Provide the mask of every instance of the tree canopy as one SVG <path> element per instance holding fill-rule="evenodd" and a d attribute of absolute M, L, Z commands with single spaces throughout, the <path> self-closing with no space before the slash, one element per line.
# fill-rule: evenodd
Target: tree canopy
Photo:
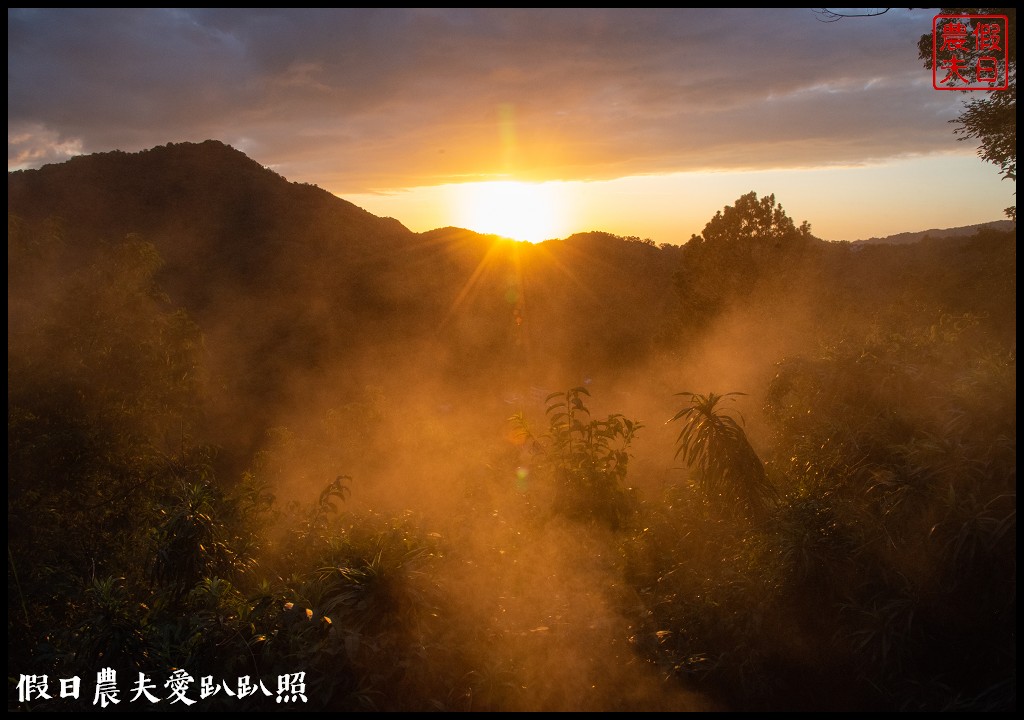
<path fill-rule="evenodd" d="M 755 192 L 750 192 L 738 198 L 734 206 L 727 206 L 716 214 L 706 225 L 701 236 L 705 242 L 764 239 L 784 239 L 798 234 L 805 236 L 810 233 L 810 226 L 805 220 L 798 230 L 793 221 L 785 212 L 780 204 L 776 203 L 774 194 L 768 195 L 759 200 Z"/>
<path fill-rule="evenodd" d="M 694 235 L 683 249 L 683 268 L 676 278 L 676 286 L 681 298 L 685 314 L 699 323 L 709 320 L 721 311 L 729 302 L 746 297 L 766 278 L 781 279 L 793 266 L 813 241 L 809 223 L 804 222 L 797 226 L 771 194 L 759 199 L 754 191 L 737 198 L 735 204 L 717 212 L 706 225 L 701 235 Z"/>

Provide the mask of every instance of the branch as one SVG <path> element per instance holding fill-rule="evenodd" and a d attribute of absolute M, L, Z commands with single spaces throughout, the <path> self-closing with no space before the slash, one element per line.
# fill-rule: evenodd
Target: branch
<path fill-rule="evenodd" d="M 882 15 L 888 12 L 891 8 L 865 10 L 865 12 L 852 13 L 840 12 L 825 8 L 813 9 L 819 22 L 830 23 L 836 22 L 844 18 L 865 17 L 873 17 Z"/>

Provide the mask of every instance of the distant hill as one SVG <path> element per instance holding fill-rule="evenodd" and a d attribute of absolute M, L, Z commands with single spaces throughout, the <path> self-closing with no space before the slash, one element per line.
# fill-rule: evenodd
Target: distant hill
<path fill-rule="evenodd" d="M 927 237 L 935 239 L 942 238 L 970 236 L 976 234 L 978 230 L 987 229 L 1002 231 L 1015 231 L 1015 222 L 1008 220 L 1001 220 L 990 222 L 953 228 L 939 229 L 932 229 L 919 232 L 906 232 L 884 237 L 875 237 L 853 241 L 851 244 L 884 244 L 899 245 L 916 243 Z"/>

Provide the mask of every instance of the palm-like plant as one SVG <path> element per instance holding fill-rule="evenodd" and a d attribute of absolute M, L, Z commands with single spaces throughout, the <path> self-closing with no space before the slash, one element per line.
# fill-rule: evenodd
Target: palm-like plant
<path fill-rule="evenodd" d="M 769 481 L 763 464 L 751 445 L 740 423 L 718 407 L 720 402 L 729 397 L 744 393 L 734 393 L 701 395 L 689 392 L 677 393 L 689 399 L 689 406 L 680 410 L 669 422 L 681 420 L 684 425 L 677 438 L 676 458 L 682 456 L 688 467 L 694 468 L 697 487 L 708 499 L 721 498 L 733 504 L 748 519 L 759 520 L 764 518 L 770 505 L 778 495 Z"/>

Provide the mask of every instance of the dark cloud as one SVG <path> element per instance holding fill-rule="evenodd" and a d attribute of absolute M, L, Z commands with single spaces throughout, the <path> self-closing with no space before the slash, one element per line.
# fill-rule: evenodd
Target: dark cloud
<path fill-rule="evenodd" d="M 76 152 L 139 149 L 172 141 L 216 138 L 234 144 L 291 179 L 314 182 L 340 193 L 445 182 L 513 171 L 535 178 L 592 179 L 693 169 L 817 166 L 950 150 L 949 126 L 960 100 L 932 90 L 930 76 L 917 58 L 916 39 L 931 28 L 931 11 L 890 12 L 881 17 L 822 24 L 810 10 L 397 9 L 17 10 L 8 11 L 9 81 L 9 167 L 30 167 Z"/>

